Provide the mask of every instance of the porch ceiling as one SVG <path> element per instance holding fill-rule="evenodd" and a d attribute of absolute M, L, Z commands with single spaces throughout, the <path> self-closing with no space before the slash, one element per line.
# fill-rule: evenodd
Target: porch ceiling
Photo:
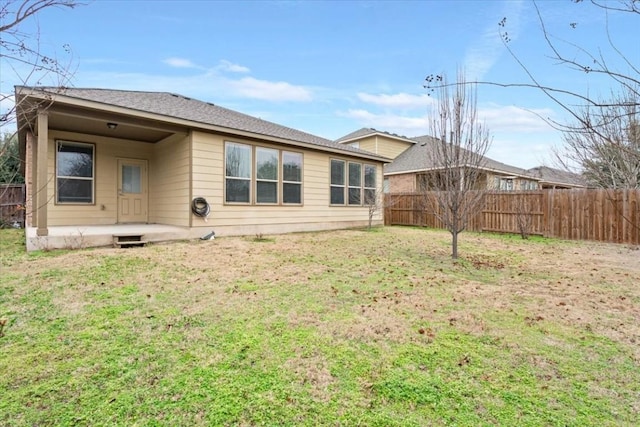
<path fill-rule="evenodd" d="M 49 128 L 55 130 L 89 134 L 94 135 L 152 143 L 160 141 L 176 133 L 187 133 L 186 129 L 150 120 L 98 111 L 90 111 L 72 108 L 58 108 L 54 107 L 49 110 Z"/>

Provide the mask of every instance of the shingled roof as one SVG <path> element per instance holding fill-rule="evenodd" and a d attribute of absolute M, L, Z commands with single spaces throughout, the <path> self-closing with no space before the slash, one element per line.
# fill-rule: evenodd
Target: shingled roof
<path fill-rule="evenodd" d="M 21 89 L 25 89 L 56 97 L 61 96 L 113 106 L 122 107 L 131 110 L 165 116 L 169 121 L 173 118 L 186 120 L 200 124 L 226 128 L 231 131 L 236 130 L 244 131 L 256 134 L 310 144 L 369 157 L 376 157 L 382 160 L 386 159 L 366 151 L 340 144 L 318 136 L 281 125 L 209 103 L 177 94 L 166 92 L 152 92 L 108 89 L 86 88 L 25 87 L 18 86 L 15 91 L 19 93 Z"/>
<path fill-rule="evenodd" d="M 571 187 L 587 187 L 587 180 L 581 175 L 545 166 L 539 166 L 527 170 L 528 173 L 546 183 Z"/>
<path fill-rule="evenodd" d="M 402 135 L 397 134 L 379 130 L 372 128 L 362 128 L 338 139 L 334 142 L 343 144 L 352 140 L 358 140 L 368 136 L 376 135 L 380 135 L 392 138 L 399 139 L 409 142 L 413 142 L 412 139 Z"/>
<path fill-rule="evenodd" d="M 384 174 L 395 174 L 417 172 L 440 168 L 444 166 L 437 164 L 438 157 L 435 152 L 436 144 L 439 140 L 429 135 L 410 138 L 417 143 L 410 147 L 394 159 L 393 163 L 385 165 Z M 526 170 L 502 163 L 484 156 L 481 162 L 481 167 L 487 169 L 496 171 L 507 174 L 528 177 L 534 179 Z"/>

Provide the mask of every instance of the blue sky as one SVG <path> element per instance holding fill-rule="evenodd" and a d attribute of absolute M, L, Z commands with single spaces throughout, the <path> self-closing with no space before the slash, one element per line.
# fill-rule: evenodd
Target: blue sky
<path fill-rule="evenodd" d="M 423 87 L 424 78 L 431 73 L 446 73 L 453 78 L 457 68 L 465 68 L 468 78 L 507 83 L 529 82 L 526 76 L 500 40 L 498 22 L 506 16 L 511 49 L 545 84 L 595 94 L 609 94 L 609 83 L 553 63 L 547 57 L 533 3 L 529 1 L 295 1 L 195 1 L 120 1 L 98 0 L 72 10 L 58 8 L 43 11 L 36 20 L 25 23 L 24 32 L 39 29 L 42 49 L 74 64 L 73 86 L 175 92 L 335 140 L 364 126 L 412 137 L 429 133 L 427 119 L 434 100 Z M 536 90 L 485 86 L 478 89 L 478 110 L 494 137 L 489 157 L 527 169 L 542 163 L 551 164 L 551 147 L 561 144 L 561 136 L 533 113 L 561 120 L 564 113 Z M 638 18 L 631 16 L 606 15 L 586 2 L 577 5 L 568 0 L 537 2 L 550 33 L 589 49 L 600 49 L 613 65 L 626 68 L 606 42 L 606 22 L 618 47 L 637 66 L 640 62 Z M 1 92 L 7 93 L 16 82 L 3 64 Z M 64 53 L 63 44 L 71 46 L 71 56 Z M 572 55 L 576 48 L 561 44 Z"/>

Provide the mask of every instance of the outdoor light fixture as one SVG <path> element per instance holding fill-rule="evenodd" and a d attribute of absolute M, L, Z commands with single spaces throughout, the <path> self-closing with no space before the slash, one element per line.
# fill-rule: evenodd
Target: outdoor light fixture
<path fill-rule="evenodd" d="M 108 122 L 107 125 L 108 128 L 112 130 L 116 129 L 118 125 L 117 123 Z"/>

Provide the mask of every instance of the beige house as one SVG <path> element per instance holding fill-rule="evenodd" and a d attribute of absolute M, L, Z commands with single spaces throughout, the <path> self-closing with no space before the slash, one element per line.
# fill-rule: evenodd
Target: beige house
<path fill-rule="evenodd" d="M 393 162 L 384 166 L 385 191 L 394 193 L 403 192 L 413 192 L 429 188 L 429 181 L 442 167 L 437 164 L 437 158 L 434 154 L 434 144 L 435 139 L 430 136 L 422 136 L 410 138 L 369 128 L 363 128 L 337 140 L 336 142 L 366 150 L 392 158 Z M 481 178 L 476 184 L 478 189 L 487 189 L 501 191 L 534 190 L 541 188 L 540 184 L 541 178 L 537 175 L 520 168 L 509 165 L 496 161 L 485 156 L 480 164 L 482 171 Z"/>
<path fill-rule="evenodd" d="M 100 89 L 73 89 L 16 87 L 18 121 L 27 191 L 27 248 L 32 249 L 103 245 L 202 237 L 214 230 L 217 236 L 263 234 L 332 229 L 362 226 L 368 223 L 367 195 L 382 185 L 384 156 L 341 144 L 201 101 L 170 93 L 143 92 Z M 374 216 L 374 224 L 383 223 L 382 212 Z"/>

